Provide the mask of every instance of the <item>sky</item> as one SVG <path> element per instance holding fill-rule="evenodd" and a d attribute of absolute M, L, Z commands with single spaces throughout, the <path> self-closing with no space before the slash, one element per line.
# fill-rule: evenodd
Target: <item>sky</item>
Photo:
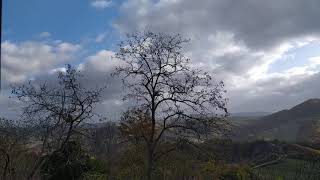
<path fill-rule="evenodd" d="M 114 55 L 117 50 L 117 45 L 124 37 L 126 33 L 145 31 L 172 33 L 178 33 L 191 40 L 184 50 L 194 66 L 209 72 L 217 80 L 223 80 L 226 85 L 229 112 L 272 112 L 289 108 L 310 98 L 320 98 L 320 24 L 318 19 L 320 15 L 320 1 L 316 0 L 303 1 L 299 0 L 244 0 L 240 1 L 228 0 L 93 0 L 30 0 L 26 1 L 18 0 L 3 0 L 3 20 L 1 50 L 1 61 L 2 89 L 0 95 L 0 116 L 11 118 L 19 117 L 19 102 L 14 98 L 9 98 L 11 85 L 24 83 L 30 80 L 50 80 L 57 70 L 63 68 L 65 64 L 69 63 L 79 68 L 91 78 L 90 83 L 107 83 L 107 88 L 103 96 L 103 101 L 97 108 L 98 112 L 111 118 L 119 116 L 126 106 L 125 102 L 121 102 L 121 82 L 108 76 L 119 63 Z"/>

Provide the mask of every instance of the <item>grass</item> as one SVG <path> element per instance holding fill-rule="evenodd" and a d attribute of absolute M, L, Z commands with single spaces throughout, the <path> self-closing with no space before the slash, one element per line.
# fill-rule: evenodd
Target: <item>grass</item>
<path fill-rule="evenodd" d="M 319 180 L 320 178 L 320 162 L 313 162 L 301 160 L 291 159 L 286 159 L 276 164 L 265 167 L 259 168 L 254 170 L 254 173 L 259 179 L 264 180 L 315 180 Z"/>

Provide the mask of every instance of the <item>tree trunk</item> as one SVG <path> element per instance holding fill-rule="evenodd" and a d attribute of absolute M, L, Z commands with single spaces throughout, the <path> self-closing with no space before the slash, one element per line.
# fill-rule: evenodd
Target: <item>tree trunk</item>
<path fill-rule="evenodd" d="M 147 161 L 148 161 L 147 164 L 147 180 L 152 180 L 153 166 L 154 159 L 153 158 L 153 152 L 152 148 L 149 148 L 148 152 Z"/>
<path fill-rule="evenodd" d="M 46 160 L 46 158 L 44 157 L 39 157 L 41 158 L 37 160 L 36 164 L 32 169 L 30 173 L 27 177 L 27 180 L 29 180 L 33 179 L 34 176 L 39 169 L 44 163 Z"/>
<path fill-rule="evenodd" d="M 65 139 L 61 145 L 60 150 L 63 150 L 64 149 L 66 144 L 68 143 L 72 133 L 73 129 L 73 127 L 74 121 L 72 121 L 69 126 L 69 127 L 66 138 Z"/>
<path fill-rule="evenodd" d="M 9 154 L 6 153 L 5 156 L 6 156 L 5 159 L 6 157 L 5 164 L 3 174 L 2 176 L 4 180 L 6 179 L 7 173 L 9 168 L 10 158 Z"/>

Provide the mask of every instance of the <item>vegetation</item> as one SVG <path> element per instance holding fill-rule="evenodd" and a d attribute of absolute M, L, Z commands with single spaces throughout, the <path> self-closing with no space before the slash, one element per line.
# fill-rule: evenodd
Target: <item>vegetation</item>
<path fill-rule="evenodd" d="M 257 169 L 253 171 L 256 176 L 260 179 L 264 180 L 275 179 L 287 179 L 316 180 L 320 178 L 319 169 L 320 171 L 320 162 L 316 162 L 308 161 L 293 159 L 287 159 L 285 160 L 280 162 L 280 163 L 273 165 Z"/>

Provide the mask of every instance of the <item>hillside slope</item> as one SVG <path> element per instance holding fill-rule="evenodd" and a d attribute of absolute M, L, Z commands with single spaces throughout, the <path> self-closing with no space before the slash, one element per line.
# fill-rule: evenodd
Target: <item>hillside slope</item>
<path fill-rule="evenodd" d="M 320 99 L 310 99 L 288 110 L 283 110 L 267 116 L 265 116 L 254 122 L 250 124 L 239 126 L 235 129 L 236 138 L 245 140 L 256 139 L 276 139 L 288 141 L 319 141 L 320 131 L 319 133 L 320 121 Z"/>

